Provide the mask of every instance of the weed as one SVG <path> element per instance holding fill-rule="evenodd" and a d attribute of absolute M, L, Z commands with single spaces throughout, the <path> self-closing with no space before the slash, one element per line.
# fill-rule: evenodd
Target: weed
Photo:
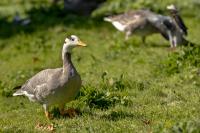
<path fill-rule="evenodd" d="M 109 89 L 115 91 L 123 91 L 127 85 L 127 84 L 124 80 L 124 74 L 122 74 L 118 77 L 120 78 L 109 77 L 107 72 L 103 72 L 102 77 L 101 75 L 102 79 L 102 83 L 101 81 L 100 83 L 103 89 Z"/>
<path fill-rule="evenodd" d="M 119 93 L 111 92 L 109 90 L 105 91 L 106 90 L 96 88 L 91 86 L 86 86 L 82 88 L 78 97 L 79 98 L 83 100 L 86 104 L 87 105 L 91 108 L 106 109 L 110 108 L 108 107 L 113 107 L 114 105 L 118 103 L 122 105 L 127 105 L 131 103 L 130 99 L 128 99 L 128 97 Z"/>
<path fill-rule="evenodd" d="M 159 66 L 160 67 L 159 70 L 168 74 L 168 75 L 172 75 L 173 74 L 182 72 L 183 70 L 184 69 L 192 66 L 198 68 L 200 67 L 200 47 L 183 47 L 180 51 L 172 53 L 169 54 L 167 58 L 168 59 L 163 60 Z"/>

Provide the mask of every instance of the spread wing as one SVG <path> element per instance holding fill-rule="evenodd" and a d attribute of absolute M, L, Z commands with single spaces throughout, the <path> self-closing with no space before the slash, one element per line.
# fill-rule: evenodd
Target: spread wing
<path fill-rule="evenodd" d="M 155 26 L 155 28 L 164 38 L 168 40 L 169 38 L 169 32 L 171 32 L 175 30 L 175 26 L 171 18 L 167 16 L 157 15 L 152 15 L 154 16 L 150 16 L 148 17 L 148 21 L 154 28 Z"/>

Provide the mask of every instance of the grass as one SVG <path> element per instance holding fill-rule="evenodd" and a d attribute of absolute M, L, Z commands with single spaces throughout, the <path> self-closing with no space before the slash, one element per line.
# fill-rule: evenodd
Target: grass
<path fill-rule="evenodd" d="M 136 37 L 131 38 L 128 42 L 124 42 L 124 35 L 118 32 L 109 24 L 104 22 L 100 19 L 68 14 L 64 15 L 59 7 L 41 7 L 39 3 L 24 3 L 20 0 L 14 4 L 21 13 L 28 16 L 32 19 L 32 23 L 28 27 L 17 26 L 12 24 L 11 19 L 14 14 L 12 4 L 3 0 L 0 8 L 9 10 L 3 14 L 0 19 L 1 23 L 0 26 L 3 32 L 0 33 L 0 132 L 42 132 L 34 127 L 40 122 L 47 125 L 53 123 L 56 132 L 191 132 L 199 132 L 200 114 L 200 89 L 199 66 L 200 62 L 199 53 L 199 45 L 200 40 L 198 36 L 200 33 L 199 18 L 184 16 L 184 19 L 189 28 L 189 39 L 198 45 L 193 48 L 183 47 L 179 46 L 175 52 L 170 52 L 168 43 L 158 35 L 153 35 L 147 39 L 147 44 L 141 44 L 140 38 Z M 57 117 L 50 121 L 45 118 L 44 112 L 42 106 L 36 103 L 31 103 L 26 97 L 12 97 L 13 88 L 24 83 L 29 78 L 36 73 L 43 69 L 60 67 L 62 65 L 61 56 L 62 45 L 65 37 L 72 34 L 75 34 L 88 44 L 88 48 L 76 49 L 73 52 L 73 61 L 82 78 L 83 85 L 79 94 L 75 100 L 65 105 L 68 108 L 73 107 L 80 110 L 80 114 L 74 118 L 69 118 Z M 56 115 L 56 110 L 51 111 Z M 41 130 L 47 132 L 47 130 Z"/>

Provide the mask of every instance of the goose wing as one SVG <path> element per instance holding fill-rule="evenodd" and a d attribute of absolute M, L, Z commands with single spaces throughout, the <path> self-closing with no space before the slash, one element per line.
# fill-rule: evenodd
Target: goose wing
<path fill-rule="evenodd" d="M 149 16 L 148 15 L 148 19 L 147 17 L 149 23 L 154 27 L 155 27 L 155 28 L 157 31 L 158 32 L 166 39 L 169 40 L 169 32 L 173 32 L 175 30 L 175 26 L 172 19 L 170 17 L 161 15 L 153 14 Z"/>
<path fill-rule="evenodd" d="M 134 19 L 130 21 L 129 21 L 128 25 L 125 29 L 125 31 L 133 31 L 139 28 L 145 27 L 146 26 L 148 22 L 146 18 L 145 17 L 141 17 L 141 18 Z"/>
<path fill-rule="evenodd" d="M 134 28 L 133 29 L 144 23 L 145 23 L 146 13 L 149 11 L 143 10 L 140 10 L 136 11 L 131 11 L 121 14 L 117 15 L 104 18 L 104 20 L 112 23 L 118 30 L 123 31 L 129 30 L 130 28 Z"/>
<path fill-rule="evenodd" d="M 55 69 L 47 69 L 42 71 L 38 73 L 34 76 L 28 80 L 26 82 L 18 91 L 13 94 L 14 96 L 21 95 L 25 95 L 29 97 L 30 100 L 30 98 L 34 99 L 36 93 L 44 92 L 44 90 L 47 94 L 51 89 L 56 88 L 59 86 L 59 80 L 62 74 L 62 68 L 59 68 Z"/>
<path fill-rule="evenodd" d="M 138 19 L 145 16 L 145 15 L 147 11 L 145 10 L 140 10 L 136 11 L 131 11 L 121 14 L 111 16 L 107 17 L 104 18 L 105 21 L 112 22 L 118 22 L 122 24 L 126 25 L 132 22 L 133 20 Z"/>

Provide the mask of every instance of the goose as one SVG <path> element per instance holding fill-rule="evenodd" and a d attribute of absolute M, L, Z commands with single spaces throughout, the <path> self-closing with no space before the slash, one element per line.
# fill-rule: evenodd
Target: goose
<path fill-rule="evenodd" d="M 41 71 L 32 77 L 23 84 L 21 88 L 14 93 L 13 96 L 16 96 L 23 95 L 28 97 L 30 101 L 37 102 L 43 105 L 46 117 L 50 119 L 54 116 L 49 112 L 49 107 L 57 104 L 61 115 L 63 115 L 68 112 L 69 113 L 71 113 L 67 110 L 64 110 L 65 103 L 69 102 L 69 101 L 73 100 L 79 91 L 81 86 L 81 78 L 73 64 L 71 60 L 71 53 L 72 49 L 78 46 L 86 46 L 77 36 L 73 35 L 69 36 L 71 37 L 65 39 L 65 41 L 63 45 L 62 54 L 63 66 L 60 68 L 50 69 L 46 69 Z"/>
<path fill-rule="evenodd" d="M 183 26 L 176 26 L 178 22 L 173 20 L 176 18 L 157 14 L 149 10 L 141 9 L 142 10 L 130 11 L 129 11 L 125 13 L 117 15 L 105 17 L 104 20 L 105 21 L 112 23 L 115 28 L 122 32 L 125 32 L 125 40 L 128 40 L 129 37 L 134 34 L 137 35 L 141 36 L 142 38 L 143 43 L 145 43 L 146 36 L 148 36 L 152 34 L 157 33 L 161 34 L 165 39 L 170 41 L 170 42 L 171 47 L 175 47 L 178 45 L 176 44 L 181 44 L 184 40 L 182 32 L 179 32 L 182 30 Z M 172 10 L 176 7 L 171 5 L 166 8 L 172 12 Z M 176 12 L 178 12 L 177 9 Z M 181 18 L 180 15 L 179 18 Z"/>

